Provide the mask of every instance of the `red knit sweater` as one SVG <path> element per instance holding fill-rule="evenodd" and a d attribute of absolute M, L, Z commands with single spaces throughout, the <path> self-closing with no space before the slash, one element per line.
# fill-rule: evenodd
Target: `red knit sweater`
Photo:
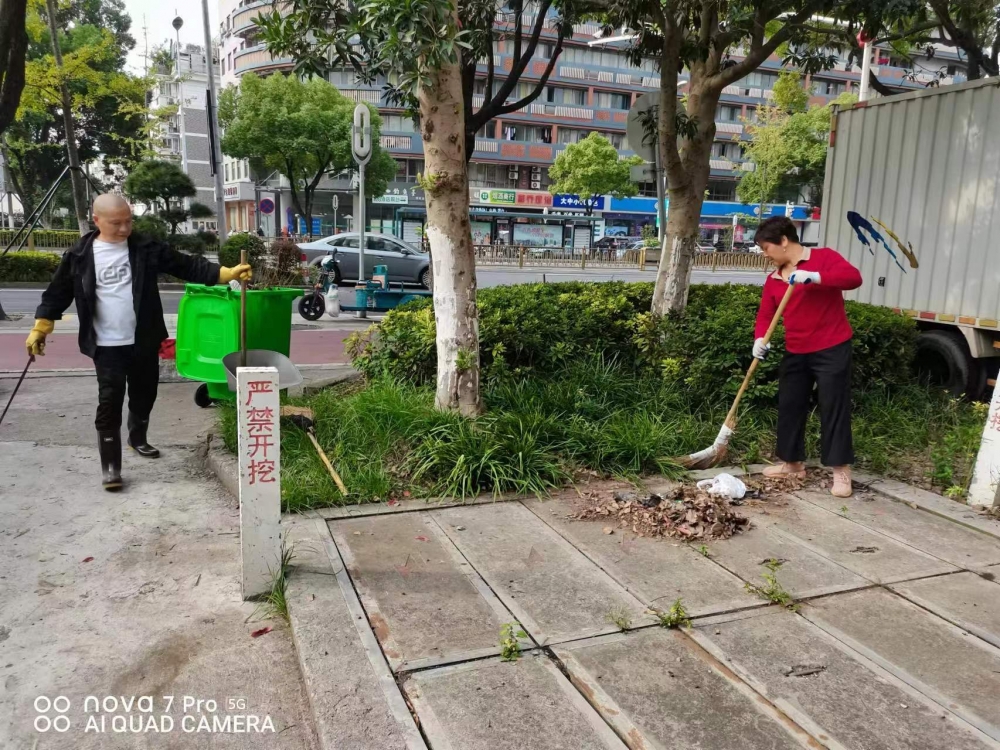
<path fill-rule="evenodd" d="M 852 330 L 847 320 L 842 291 L 858 288 L 862 283 L 861 273 L 834 250 L 829 248 L 805 248 L 805 253 L 795 269 L 820 273 L 821 283 L 800 285 L 792 294 L 783 316 L 785 331 L 786 351 L 795 354 L 807 354 L 835 346 L 852 338 Z M 776 271 L 768 276 L 765 282 L 755 328 L 755 338 L 763 337 L 789 285 Z"/>

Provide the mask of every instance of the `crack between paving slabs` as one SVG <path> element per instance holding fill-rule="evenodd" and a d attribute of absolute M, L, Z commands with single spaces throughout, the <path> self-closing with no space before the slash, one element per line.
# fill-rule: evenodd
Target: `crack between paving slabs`
<path fill-rule="evenodd" d="M 876 675 L 883 678 L 932 709 L 942 711 L 962 727 L 992 747 L 1000 747 L 1000 730 L 971 711 L 951 709 L 952 704 L 959 705 L 907 672 L 817 616 L 810 617 L 796 611 L 796 617 L 801 617 L 841 651 Z M 987 648 L 996 651 L 996 647 L 984 642 Z M 962 629 L 949 623 L 958 630 Z"/>

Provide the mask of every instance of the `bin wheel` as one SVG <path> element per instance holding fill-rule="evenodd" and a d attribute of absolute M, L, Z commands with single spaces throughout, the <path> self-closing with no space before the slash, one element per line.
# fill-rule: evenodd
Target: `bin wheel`
<path fill-rule="evenodd" d="M 307 320 L 312 321 L 318 320 L 325 313 L 325 303 L 321 294 L 313 294 L 304 296 L 299 300 L 298 309 L 301 316 Z"/>
<path fill-rule="evenodd" d="M 194 397 L 195 404 L 202 408 L 209 408 L 213 403 L 213 399 L 209 396 L 208 384 L 202 383 L 197 388 Z"/>

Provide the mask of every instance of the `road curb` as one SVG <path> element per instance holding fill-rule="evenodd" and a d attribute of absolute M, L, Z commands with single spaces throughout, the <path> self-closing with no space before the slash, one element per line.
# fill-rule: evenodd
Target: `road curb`
<path fill-rule="evenodd" d="M 199 449 L 199 454 L 205 469 L 216 477 L 233 498 L 238 502 L 239 492 L 238 466 L 235 457 L 227 452 L 220 438 L 210 432 L 203 447 Z"/>

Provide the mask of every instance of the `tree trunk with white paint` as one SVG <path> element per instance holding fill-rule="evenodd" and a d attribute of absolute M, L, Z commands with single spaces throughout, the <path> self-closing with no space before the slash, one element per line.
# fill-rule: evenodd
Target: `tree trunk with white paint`
<path fill-rule="evenodd" d="M 661 99 L 660 112 L 665 113 L 659 128 L 661 153 L 670 154 L 664 165 L 667 175 L 669 202 L 667 229 L 662 247 L 651 308 L 653 315 L 660 315 L 682 311 L 687 304 L 691 273 L 698 242 L 701 209 L 710 174 L 711 149 L 716 129 L 714 119 L 721 91 L 699 82 L 699 66 L 695 64 L 686 104 L 686 114 L 697 122 L 697 132 L 689 139 L 683 139 L 680 150 L 668 148 L 672 145 L 668 139 L 677 139 L 674 123 L 674 109 L 665 106 L 666 97 L 676 97 L 676 92 L 661 85 Z M 668 116 L 671 123 L 664 122 Z"/>
<path fill-rule="evenodd" d="M 461 60 L 445 65 L 431 75 L 431 83 L 418 91 L 426 172 L 422 180 L 427 202 L 427 234 L 430 244 L 433 274 L 433 295 L 436 325 L 437 369 L 436 408 L 456 411 L 468 417 L 481 413 L 479 339 L 474 253 L 471 236 L 467 163 L 465 151 L 464 110 L 461 75 Z"/>

